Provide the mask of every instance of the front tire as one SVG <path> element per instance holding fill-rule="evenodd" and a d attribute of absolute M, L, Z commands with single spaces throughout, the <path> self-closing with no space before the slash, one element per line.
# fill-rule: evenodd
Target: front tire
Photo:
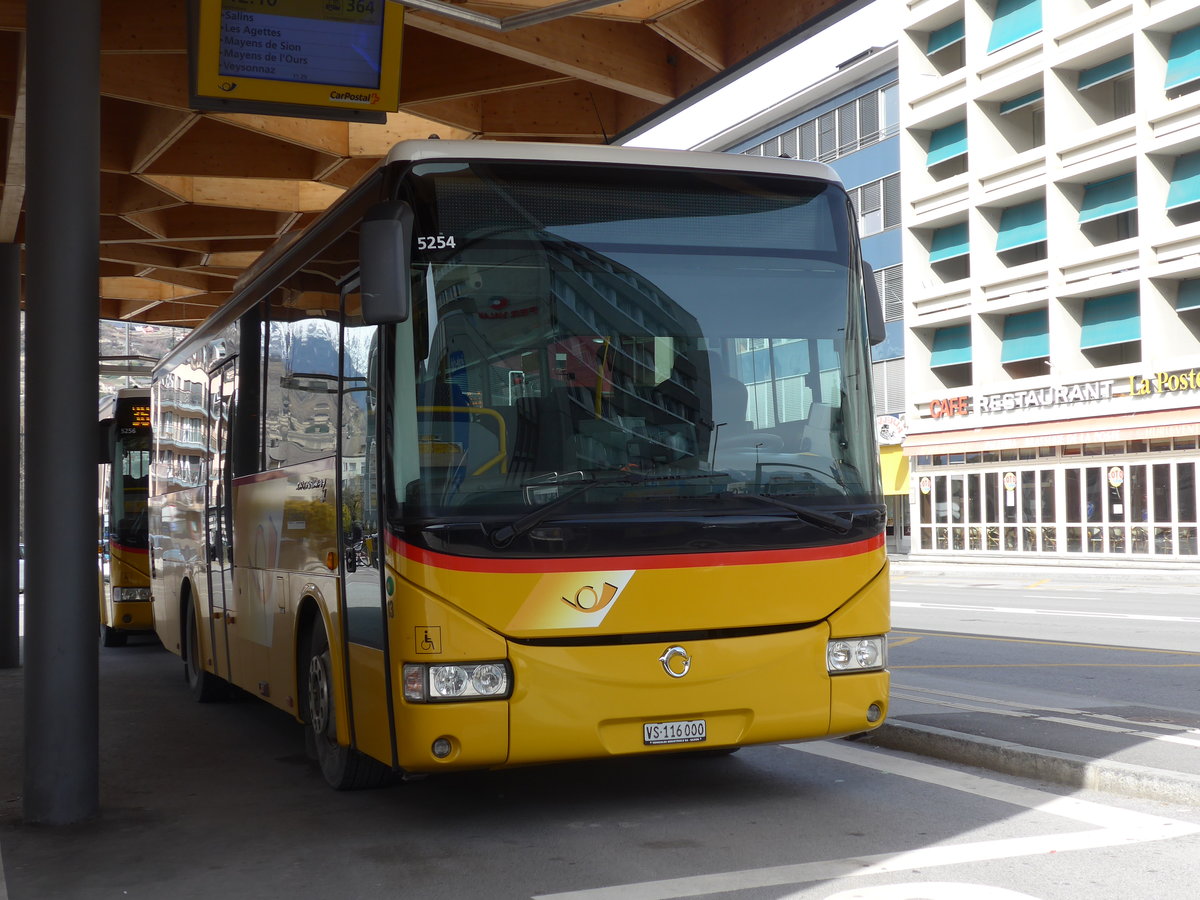
<path fill-rule="evenodd" d="M 306 650 L 301 656 L 302 667 L 306 748 L 317 763 L 326 782 L 336 790 L 352 790 L 376 788 L 388 783 L 391 774 L 388 767 L 354 749 L 340 745 L 337 740 L 336 703 L 336 685 L 327 635 L 319 619 L 312 626 Z"/>
<path fill-rule="evenodd" d="M 220 678 L 206 671 L 200 658 L 201 654 L 199 638 L 199 627 L 194 604 L 189 598 L 186 607 L 186 641 L 184 665 L 184 675 L 193 699 L 201 703 L 213 702 L 224 699 L 227 695 L 226 685 Z"/>

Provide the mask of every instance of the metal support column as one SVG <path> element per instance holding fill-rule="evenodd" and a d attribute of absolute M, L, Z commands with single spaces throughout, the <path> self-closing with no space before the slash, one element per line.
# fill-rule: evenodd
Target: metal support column
<path fill-rule="evenodd" d="M 20 381 L 19 376 L 20 338 L 20 244 L 4 243 L 0 245 L 0 421 L 15 423 L 20 422 Z M 19 543 L 19 508 L 16 502 L 0 503 L 0 668 L 14 668 L 20 665 L 18 567 L 16 551 Z M 11 428 L 0 440 L 0 497 L 16 499 L 20 492 L 19 459 L 20 428 Z"/>
<path fill-rule="evenodd" d="M 97 815 L 99 807 L 97 533 L 97 456 L 99 164 L 99 4 L 92 0 L 27 0 L 26 385 L 26 439 L 25 770 L 24 815 L 25 821 L 55 825 L 75 823 Z"/>

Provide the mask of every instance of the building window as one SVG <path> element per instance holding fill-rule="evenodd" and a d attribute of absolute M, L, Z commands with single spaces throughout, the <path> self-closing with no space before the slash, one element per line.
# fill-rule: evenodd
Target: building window
<path fill-rule="evenodd" d="M 783 133 L 743 151 L 746 155 L 796 158 L 830 162 L 897 134 L 899 119 L 898 84 L 894 83 L 879 89 L 870 91 L 847 103 L 814 117 Z"/>
<path fill-rule="evenodd" d="M 1042 17 L 1041 0 L 996 0 L 993 16 L 993 23 L 987 48 L 988 53 L 994 52 L 1042 30 Z"/>
<path fill-rule="evenodd" d="M 935 229 L 931 236 L 929 261 L 934 272 L 944 283 L 970 277 L 969 254 L 970 250 L 968 224 L 963 222 Z"/>
<path fill-rule="evenodd" d="M 1082 306 L 1080 348 L 1095 367 L 1105 367 L 1141 361 L 1140 336 L 1140 308 L 1138 291 L 1133 291 L 1083 300 Z"/>
<path fill-rule="evenodd" d="M 1047 234 L 1045 200 L 1040 198 L 1033 201 L 1004 209 L 1000 216 L 996 248 L 998 256 L 1005 265 L 1010 266 L 1046 259 L 1046 248 Z"/>
<path fill-rule="evenodd" d="M 847 191 L 856 212 L 860 236 L 868 236 L 900 224 L 899 175 L 895 174 L 874 182 L 870 182 Z"/>
<path fill-rule="evenodd" d="M 1200 89 L 1200 24 L 1177 33 L 1172 36 L 1168 54 L 1165 88 L 1169 97 L 1174 98 Z"/>
<path fill-rule="evenodd" d="M 1132 172 L 1085 185 L 1080 211 L 1079 220 L 1084 235 L 1096 246 L 1130 238 L 1137 236 L 1137 189 L 1136 174 Z"/>
<path fill-rule="evenodd" d="M 1134 114 L 1134 67 L 1132 54 L 1127 54 L 1079 72 L 1077 85 L 1079 100 L 1084 109 L 1096 124 L 1101 124 Z"/>
<path fill-rule="evenodd" d="M 926 55 L 939 75 L 945 75 L 962 68 L 965 64 L 965 35 L 964 20 L 960 18 L 929 33 L 926 46 Z"/>

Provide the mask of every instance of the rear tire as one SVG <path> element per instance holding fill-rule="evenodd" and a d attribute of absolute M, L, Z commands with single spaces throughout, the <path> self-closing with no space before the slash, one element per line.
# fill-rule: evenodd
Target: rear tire
<path fill-rule="evenodd" d="M 202 703 L 214 702 L 224 699 L 228 696 L 226 682 L 205 670 L 200 658 L 199 631 L 198 621 L 195 611 L 194 603 L 189 599 L 186 605 L 186 642 L 184 664 L 184 676 L 193 699 Z"/>
<path fill-rule="evenodd" d="M 306 648 L 301 655 L 303 690 L 306 749 L 315 760 L 326 782 L 336 790 L 355 790 L 381 787 L 389 782 L 392 773 L 388 767 L 358 751 L 337 743 L 336 685 L 327 636 L 322 623 L 318 620 L 312 626 Z"/>

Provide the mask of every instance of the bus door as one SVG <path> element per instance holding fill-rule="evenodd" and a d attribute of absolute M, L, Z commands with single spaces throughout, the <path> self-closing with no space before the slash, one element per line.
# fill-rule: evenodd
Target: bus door
<path fill-rule="evenodd" d="M 210 606 L 209 617 L 212 656 L 217 675 L 231 681 L 229 639 L 229 624 L 234 612 L 234 595 L 232 581 L 232 516 L 230 430 L 236 385 L 236 358 L 227 362 L 210 374 L 209 387 L 209 442 L 210 462 L 206 492 L 206 543 L 208 583 Z"/>
<path fill-rule="evenodd" d="M 351 740 L 354 747 L 382 761 L 394 760 L 394 739 L 387 642 L 382 516 L 379 507 L 377 396 L 379 328 L 357 324 L 357 293 L 344 296 L 342 302 L 350 307 L 344 317 L 338 417 L 339 529 L 341 595 L 344 645 L 345 682 L 349 687 L 347 699 L 351 709 Z"/>

